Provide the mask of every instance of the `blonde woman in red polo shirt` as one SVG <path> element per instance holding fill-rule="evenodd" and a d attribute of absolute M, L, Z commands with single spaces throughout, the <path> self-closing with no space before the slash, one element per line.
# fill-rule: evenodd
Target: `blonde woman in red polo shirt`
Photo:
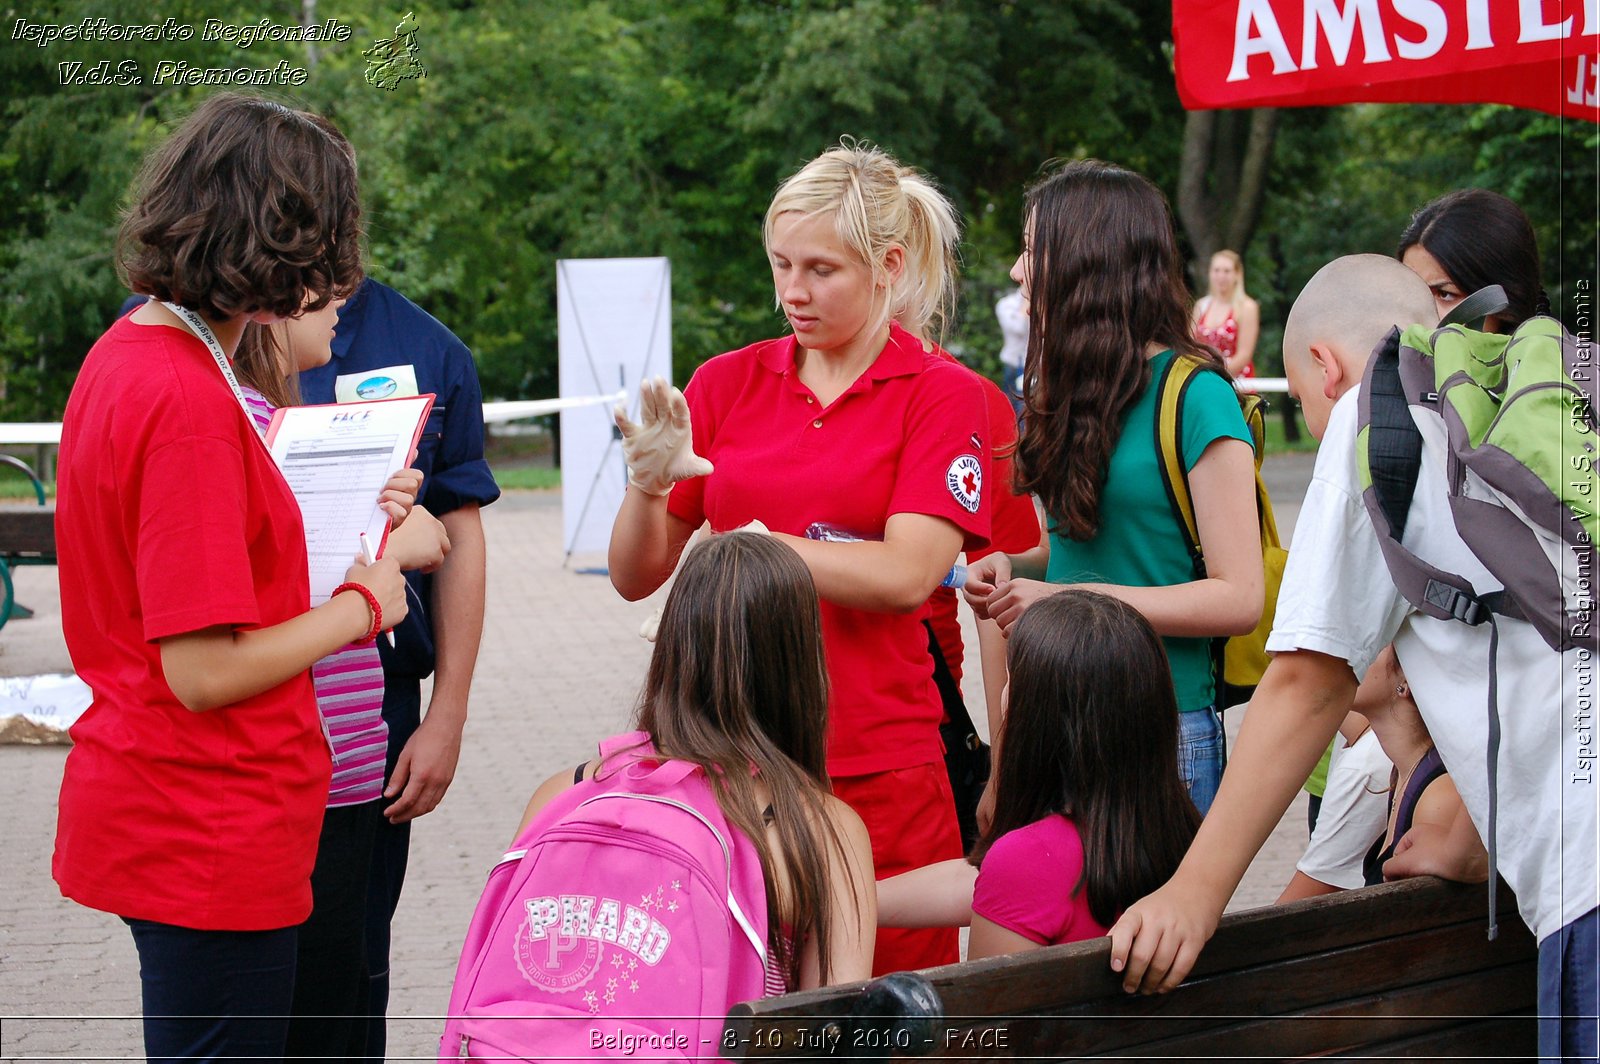
<path fill-rule="evenodd" d="M 229 363 L 248 321 L 273 322 L 320 310 L 358 284 L 360 223 L 353 153 L 344 137 L 326 120 L 258 97 L 212 95 L 148 160 L 121 235 L 121 260 L 133 288 L 156 298 L 116 322 L 88 353 L 65 409 L 60 453 L 57 518 L 63 629 L 76 671 L 93 689 L 94 702 L 76 725 L 62 783 L 53 873 L 65 896 L 124 918 L 139 950 L 146 1054 L 152 1061 L 282 1057 L 295 977 L 296 928 L 311 910 L 310 877 L 332 770 L 308 671 L 312 663 L 352 641 L 370 640 L 406 614 L 404 584 L 395 560 L 352 566 L 345 585 L 326 604 L 309 610 L 307 555 L 298 505 L 261 442 Z"/>
<path fill-rule="evenodd" d="M 827 767 L 835 790 L 866 822 L 879 877 L 962 854 L 938 730 L 942 711 L 920 611 L 964 547 L 981 547 L 988 537 L 987 422 L 983 393 L 968 370 L 943 358 L 922 338 L 937 334 L 952 296 L 957 222 L 952 206 L 924 176 L 871 147 L 845 145 L 821 155 L 782 184 L 767 212 L 763 233 L 778 300 L 793 333 L 713 358 L 698 369 L 683 395 L 659 381 L 645 387 L 640 426 L 619 417 L 629 458 L 630 484 L 613 530 L 610 553 L 611 580 L 627 599 L 643 598 L 667 581 L 689 536 L 704 522 L 718 533 L 758 520 L 801 554 L 817 584 L 832 687 Z M 880 931 L 874 970 L 879 973 L 958 960 L 954 931 Z M 860 541 L 824 542 L 805 535 L 818 522 L 848 531 Z"/>

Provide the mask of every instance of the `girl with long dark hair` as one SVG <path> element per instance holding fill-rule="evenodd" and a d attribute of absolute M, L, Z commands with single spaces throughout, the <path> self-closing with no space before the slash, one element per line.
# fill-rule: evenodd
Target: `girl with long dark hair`
<path fill-rule="evenodd" d="M 1037 494 L 1048 520 L 1040 546 L 1022 555 L 992 555 L 970 565 L 966 593 L 975 610 L 1008 630 L 1038 601 L 1075 585 L 1110 595 L 1136 608 L 1162 637 L 1181 712 L 1179 771 L 1202 813 L 1214 797 L 1224 762 L 1213 653 L 1214 638 L 1250 632 L 1259 621 L 1263 602 L 1263 572 L 1256 513 L 1252 444 L 1232 387 L 1215 352 L 1193 340 L 1170 209 L 1159 190 L 1137 173 L 1095 160 L 1068 163 L 1032 188 L 1026 200 L 1024 248 L 1011 274 L 1031 300 L 1024 429 L 1016 454 L 1017 488 Z M 1192 378 L 1179 409 L 1181 455 L 1194 502 L 1205 572 L 1197 574 L 1178 516 L 1162 485 L 1156 431 L 1157 381 L 1177 358 L 1197 361 L 1206 369 Z"/>
<path fill-rule="evenodd" d="M 969 959 L 1102 936 L 1125 907 L 1170 877 L 1192 840 L 1201 818 L 1176 775 L 1178 711 L 1161 640 L 1135 609 L 1105 595 L 1071 589 L 1038 603 L 1014 626 L 1008 646 L 1009 702 L 998 749 L 995 814 L 969 862 L 945 862 L 879 883 L 880 920 L 886 924 L 970 923 Z"/>
<path fill-rule="evenodd" d="M 665 604 L 635 721 L 658 754 L 702 766 L 727 820 L 759 856 L 766 891 L 770 993 L 866 978 L 870 971 L 876 918 L 870 845 L 861 818 L 831 792 L 826 766 L 828 679 L 823 652 L 817 595 L 810 574 L 796 553 L 774 538 L 748 531 L 711 537 L 690 550 Z M 518 834 L 551 799 L 576 783 L 574 772 L 563 772 L 542 784 L 530 802 Z M 581 767 L 582 779 L 616 770 L 598 758 Z"/>
<path fill-rule="evenodd" d="M 1492 190 L 1476 188 L 1455 191 L 1431 201 L 1415 213 L 1400 239 L 1395 256 L 1429 285 L 1442 319 L 1461 299 L 1491 284 L 1505 288 L 1508 309 L 1487 319 L 1485 330 L 1509 333 L 1530 316 L 1550 313 L 1550 304 L 1540 279 L 1540 261 L 1536 238 L 1528 217 L 1514 201 Z"/>

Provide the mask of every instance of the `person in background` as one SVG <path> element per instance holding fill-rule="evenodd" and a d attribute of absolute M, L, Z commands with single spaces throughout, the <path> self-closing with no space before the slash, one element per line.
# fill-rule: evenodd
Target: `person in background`
<path fill-rule="evenodd" d="M 368 975 L 365 941 L 367 883 L 382 809 L 387 728 L 382 718 L 384 680 L 379 651 L 374 643 L 350 644 L 312 665 L 312 680 L 334 767 L 312 878 L 312 916 L 298 928 L 294 995 L 285 1053 L 291 1059 L 359 1060 L 366 1056 Z M 327 363 L 341 299 L 320 310 L 273 326 L 252 325 L 245 330 L 234 365 L 256 428 L 265 436 L 277 408 L 299 404 L 296 373 Z M 436 569 L 450 549 L 442 524 L 414 503 L 422 480 L 420 472 L 407 467 L 390 479 L 381 498 L 393 526 L 384 546 L 384 556 L 395 560 L 403 571 Z"/>
<path fill-rule="evenodd" d="M 1500 285 L 1507 294 L 1508 309 L 1485 320 L 1484 331 L 1509 333 L 1530 316 L 1550 313 L 1550 303 L 1540 281 L 1540 260 L 1536 239 L 1529 219 L 1515 202 L 1490 189 L 1461 189 L 1432 201 L 1416 211 L 1401 237 L 1395 257 L 1422 278 L 1432 292 L 1441 320 L 1462 298 L 1491 285 Z"/>
<path fill-rule="evenodd" d="M 964 549 L 982 548 L 989 536 L 988 420 L 981 388 L 970 371 L 945 358 L 932 342 L 954 293 L 955 211 L 927 178 L 872 147 L 845 144 L 814 159 L 785 181 L 768 207 L 763 233 L 777 297 L 793 331 L 789 335 L 717 356 L 698 367 L 684 394 L 658 382 L 643 389 L 640 425 L 619 414 L 630 481 L 612 532 L 609 556 L 611 582 L 629 601 L 645 597 L 668 580 L 689 536 L 704 522 L 719 533 L 759 520 L 806 561 L 820 598 L 831 689 L 828 770 L 834 789 L 866 822 L 879 877 L 963 853 L 939 731 L 943 712 L 922 617 L 927 600 Z M 879 932 L 873 967 L 877 973 L 951 963 L 959 958 L 956 931 Z"/>
<path fill-rule="evenodd" d="M 1325 754 L 1326 772 L 1319 812 L 1312 826 L 1308 843 L 1277 903 L 1283 903 L 1339 890 L 1355 889 L 1365 884 L 1364 859 L 1373 839 L 1380 837 L 1384 828 L 1388 779 L 1393 767 L 1365 717 L 1352 711 L 1340 725 L 1329 754 Z"/>
<path fill-rule="evenodd" d="M 1196 302 L 1193 313 L 1196 338 L 1219 351 L 1230 376 L 1236 379 L 1254 377 L 1253 357 L 1260 330 L 1260 311 L 1258 302 L 1246 294 L 1243 258 L 1235 251 L 1225 249 L 1217 252 L 1211 257 L 1208 274 L 1209 292 Z"/>
<path fill-rule="evenodd" d="M 991 537 L 988 545 L 966 552 L 969 563 L 997 551 L 1022 552 L 1037 544 L 1041 534 L 1037 511 L 1030 495 L 1014 491 L 1013 460 L 1017 441 L 1016 426 L 1007 397 L 993 381 L 974 372 L 987 401 L 990 435 L 986 441 L 994 486 L 983 502 L 991 511 Z M 939 586 L 929 599 L 927 623 L 935 672 L 947 722 L 962 716 L 972 719 L 961 694 L 965 648 L 958 612 L 959 593 L 953 587 Z M 1007 679 L 1005 639 L 997 624 L 988 618 L 975 619 L 989 737 L 999 736 L 1004 712 L 1003 694 Z M 957 791 L 957 812 L 964 848 L 970 849 L 993 808 L 993 773 L 975 807 L 952 777 L 952 789 Z M 946 733 L 947 758 L 951 735 Z"/>
<path fill-rule="evenodd" d="M 1005 295 L 996 303 L 995 312 L 1002 335 L 1002 345 L 998 357 L 1004 369 L 1004 389 L 1012 405 L 1014 414 L 1020 417 L 1023 410 L 1024 370 L 1028 346 L 1029 312 L 1028 301 L 1019 287 Z"/>
<path fill-rule="evenodd" d="M 1466 881 L 1481 882 L 1487 875 L 1487 852 L 1475 833 L 1452 839 L 1447 830 L 1463 812 L 1462 800 L 1444 767 L 1391 646 L 1380 654 L 1356 692 L 1352 710 L 1339 732 L 1328 788 L 1330 804 L 1279 903 L 1401 878 L 1408 874 L 1406 860 L 1388 863 L 1411 846 L 1406 837 L 1414 826 L 1423 825 L 1424 832 L 1436 829 L 1465 850 L 1447 860 Z"/>
<path fill-rule="evenodd" d="M 407 574 L 413 618 L 396 631 L 396 647 L 380 642 L 385 678 L 383 717 L 389 731 L 385 768 L 384 807 L 370 874 L 366 931 L 370 992 L 364 1011 L 372 1017 L 366 1041 L 369 1058 L 385 1057 L 391 925 L 406 875 L 411 821 L 437 807 L 454 777 L 466 719 L 470 686 L 482 633 L 486 580 L 486 555 L 480 509 L 500 496 L 485 458 L 482 398 L 472 354 L 445 326 L 390 287 L 368 277 L 341 310 L 328 364 L 303 372 L 298 382 L 305 402 L 320 403 L 432 393 L 436 396 L 412 465 L 425 475 L 420 503 L 443 523 L 452 548 L 443 565 L 431 574 Z M 420 683 L 429 673 L 435 674 L 427 713 L 422 715 Z"/>

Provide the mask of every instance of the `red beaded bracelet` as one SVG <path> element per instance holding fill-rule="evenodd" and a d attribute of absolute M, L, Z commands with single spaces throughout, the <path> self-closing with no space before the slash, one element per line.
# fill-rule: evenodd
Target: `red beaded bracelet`
<path fill-rule="evenodd" d="M 353 641 L 356 645 L 365 645 L 373 643 L 382 630 L 382 613 L 380 604 L 374 592 L 364 585 L 354 582 L 346 582 L 335 588 L 332 597 L 346 591 L 356 591 L 365 599 L 371 614 L 371 626 L 362 637 Z"/>

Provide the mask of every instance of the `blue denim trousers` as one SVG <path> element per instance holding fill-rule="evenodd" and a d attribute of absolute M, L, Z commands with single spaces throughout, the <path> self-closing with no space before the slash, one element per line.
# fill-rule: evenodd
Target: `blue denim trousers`
<path fill-rule="evenodd" d="M 1541 1060 L 1585 1061 L 1592 1062 L 1597 1059 L 1597 1016 L 1600 1012 L 1600 981 L 1597 976 L 1600 965 L 1600 909 L 1591 909 L 1588 913 L 1549 935 L 1539 944 L 1538 955 L 1539 1056 Z"/>
<path fill-rule="evenodd" d="M 1199 710 L 1180 713 L 1178 764 L 1180 777 L 1187 788 L 1192 800 L 1202 815 L 1206 814 L 1215 798 L 1226 762 L 1226 742 L 1220 716 L 1213 705 Z"/>

